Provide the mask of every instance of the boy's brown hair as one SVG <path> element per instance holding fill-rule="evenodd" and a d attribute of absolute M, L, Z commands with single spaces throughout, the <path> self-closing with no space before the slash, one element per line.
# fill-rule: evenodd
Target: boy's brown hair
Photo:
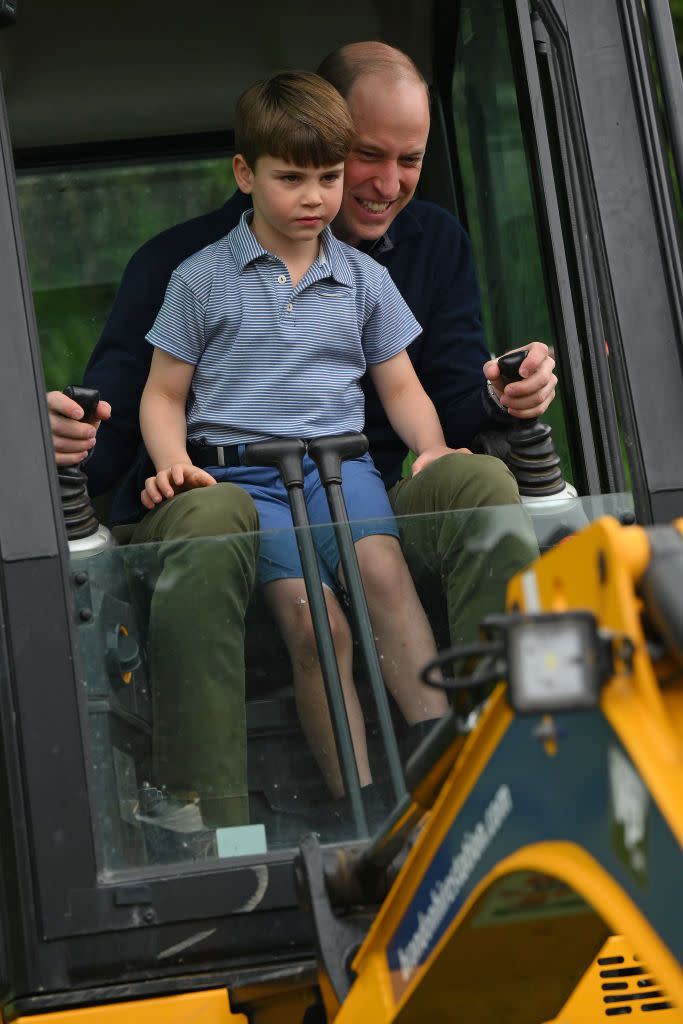
<path fill-rule="evenodd" d="M 280 73 L 250 86 L 239 98 L 236 109 L 235 137 L 236 151 L 242 154 L 252 169 L 260 156 L 272 156 L 302 167 L 327 167 L 342 163 L 350 151 L 354 134 L 353 124 L 345 101 L 333 86 L 317 75 L 306 71 Z"/>

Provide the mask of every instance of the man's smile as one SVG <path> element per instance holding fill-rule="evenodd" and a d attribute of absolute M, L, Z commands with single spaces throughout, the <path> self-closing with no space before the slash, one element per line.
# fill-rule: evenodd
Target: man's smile
<path fill-rule="evenodd" d="M 355 196 L 353 197 L 362 208 L 368 212 L 375 214 L 380 214 L 386 212 L 393 203 L 395 201 L 387 201 L 379 202 L 366 199 Z"/>

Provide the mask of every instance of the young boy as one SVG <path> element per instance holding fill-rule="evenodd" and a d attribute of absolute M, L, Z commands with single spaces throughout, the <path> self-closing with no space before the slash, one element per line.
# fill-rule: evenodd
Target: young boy
<path fill-rule="evenodd" d="M 394 429 L 417 455 L 413 473 L 448 452 L 435 409 L 420 385 L 405 349 L 421 330 L 386 271 L 366 255 L 337 241 L 329 228 L 342 200 L 343 164 L 352 144 L 353 126 L 345 102 L 331 85 L 311 73 L 284 73 L 250 87 L 237 102 L 235 176 L 239 188 L 252 196 L 253 208 L 227 236 L 187 259 L 173 273 L 162 308 L 147 338 L 156 348 L 140 410 L 143 439 L 158 473 L 146 481 L 141 500 L 148 510 L 181 490 L 229 481 L 246 488 L 257 504 L 262 534 L 258 573 L 263 592 L 281 630 L 292 661 L 297 706 L 305 734 L 334 797 L 343 796 L 343 786 L 295 538 L 292 523 L 285 490 L 275 469 L 240 465 L 244 444 L 272 435 L 310 438 L 364 428 L 364 406 L 360 380 L 367 368 Z M 419 669 L 436 653 L 433 637 L 400 550 L 398 533 L 384 485 L 368 455 L 343 464 L 343 486 L 371 616 L 384 669 L 385 682 L 409 725 L 440 717 L 447 709 L 446 696 L 419 683 Z M 352 676 L 352 637 L 335 592 L 340 581 L 338 556 L 332 530 L 314 530 L 361 784 L 371 785 L 363 718 Z M 327 503 L 313 462 L 305 458 L 305 491 L 311 523 L 329 523 Z"/>

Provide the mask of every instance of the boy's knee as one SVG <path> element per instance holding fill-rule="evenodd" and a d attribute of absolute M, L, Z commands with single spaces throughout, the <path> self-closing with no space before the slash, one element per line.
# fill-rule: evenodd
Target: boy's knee
<path fill-rule="evenodd" d="M 287 631 L 290 638 L 291 655 L 293 660 L 306 665 L 318 661 L 318 646 L 308 600 L 299 598 L 287 611 L 288 624 Z M 349 624 L 343 611 L 335 598 L 326 600 L 328 617 L 333 642 L 338 656 L 347 644 L 350 648 L 352 640 Z"/>
<path fill-rule="evenodd" d="M 397 539 L 388 535 L 378 535 L 362 539 L 356 546 L 360 570 L 366 595 L 371 605 L 378 602 L 391 603 L 400 593 L 409 573 Z"/>
<path fill-rule="evenodd" d="M 231 483 L 220 483 L 212 487 L 198 488 L 173 497 L 165 539 L 169 540 L 251 533 L 257 532 L 259 528 L 258 514 L 252 498 L 245 490 Z"/>
<path fill-rule="evenodd" d="M 340 653 L 346 646 L 350 647 L 352 643 L 352 637 L 349 623 L 343 610 L 336 599 L 327 600 L 328 615 L 332 637 L 336 651 Z"/>

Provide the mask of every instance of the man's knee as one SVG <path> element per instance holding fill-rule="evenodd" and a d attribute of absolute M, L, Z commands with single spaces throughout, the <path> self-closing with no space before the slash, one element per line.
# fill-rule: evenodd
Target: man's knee
<path fill-rule="evenodd" d="M 517 483 L 513 475 L 502 460 L 488 455 L 471 455 L 466 457 L 460 468 L 459 494 L 466 499 L 465 507 L 474 507 L 519 504 L 521 500 Z"/>
<path fill-rule="evenodd" d="M 212 487 L 195 489 L 178 495 L 172 499 L 167 509 L 159 509 L 166 512 L 165 522 L 159 525 L 165 541 L 193 538 L 222 536 L 229 534 L 245 534 L 257 532 L 259 528 L 258 514 L 252 498 L 245 490 L 231 483 L 220 483 Z"/>
<path fill-rule="evenodd" d="M 455 453 L 443 457 L 425 468 L 411 481 L 412 487 L 423 488 L 422 511 L 447 511 L 451 509 L 467 509 L 515 504 L 519 504 L 520 498 L 516 480 L 501 460 L 488 455 L 470 455 Z"/>

